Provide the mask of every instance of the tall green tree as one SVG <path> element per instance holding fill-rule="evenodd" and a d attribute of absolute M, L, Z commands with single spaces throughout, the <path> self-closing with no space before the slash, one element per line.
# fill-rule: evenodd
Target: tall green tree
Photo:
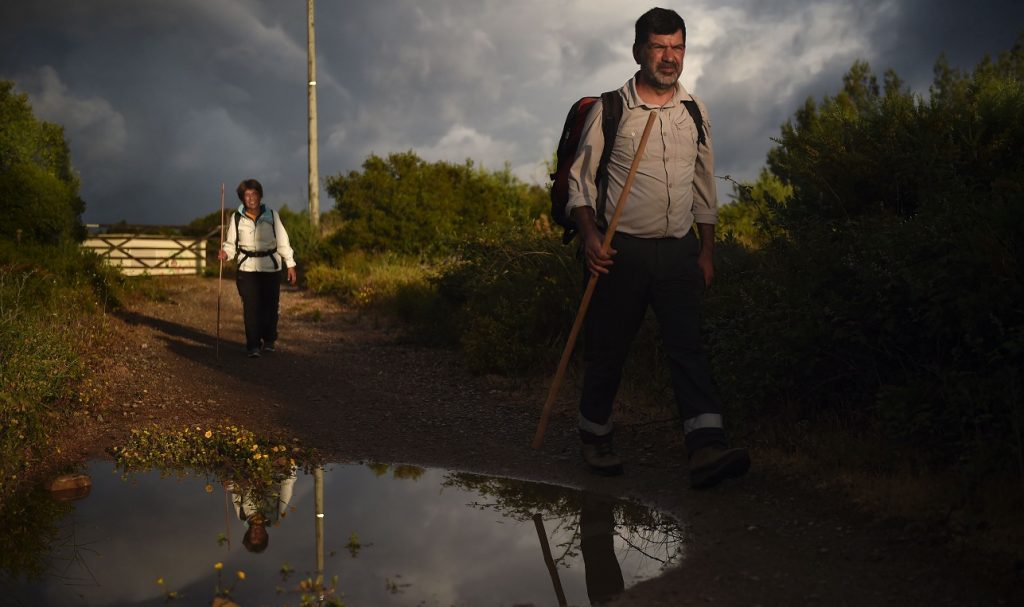
<path fill-rule="evenodd" d="M 84 233 L 80 218 L 86 206 L 79 196 L 79 180 L 72 167 L 69 149 L 61 126 L 39 120 L 35 117 L 25 94 L 15 92 L 13 82 L 0 80 L 0 210 L 5 218 L 0 224 L 0 238 L 50 244 L 81 238 Z"/>

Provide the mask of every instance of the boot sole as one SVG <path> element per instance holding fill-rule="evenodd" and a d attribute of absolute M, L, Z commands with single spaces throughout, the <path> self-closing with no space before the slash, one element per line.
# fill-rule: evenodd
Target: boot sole
<path fill-rule="evenodd" d="M 695 489 L 703 489 L 712 487 L 727 479 L 741 477 L 749 470 L 750 464 L 749 453 L 745 450 L 738 450 L 731 453 L 703 469 L 691 472 L 691 487 Z"/>

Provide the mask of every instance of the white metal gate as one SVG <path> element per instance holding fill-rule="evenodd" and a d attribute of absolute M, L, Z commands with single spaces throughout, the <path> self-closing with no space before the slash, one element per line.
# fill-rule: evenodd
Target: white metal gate
<path fill-rule="evenodd" d="M 206 266 L 207 241 L 220 230 L 219 226 L 203 237 L 170 236 L 145 232 L 167 227 L 161 226 L 111 226 L 91 223 L 85 227 L 93 233 L 80 246 L 96 253 L 109 265 L 119 268 L 126 276 L 147 275 L 201 274 Z M 99 232 L 107 228 L 117 230 L 116 232 Z"/>

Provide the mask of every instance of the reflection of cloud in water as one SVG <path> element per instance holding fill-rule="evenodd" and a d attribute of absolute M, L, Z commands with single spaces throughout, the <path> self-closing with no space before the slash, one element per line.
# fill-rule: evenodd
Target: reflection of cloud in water
<path fill-rule="evenodd" d="M 199 537 L 216 538 L 216 534 L 223 529 L 223 522 L 218 523 L 215 514 L 222 496 L 194 490 L 195 479 L 159 479 L 157 475 L 146 475 L 133 480 L 131 491 L 125 491 L 125 484 L 110 464 L 92 465 L 93 490 L 89 498 L 75 504 L 77 526 L 75 533 L 81 539 L 94 541 L 93 548 L 100 554 L 86 562 L 103 588 L 104 601 L 89 603 L 114 605 L 162 598 L 162 590 L 154 582 L 159 576 L 183 584 L 202 578 L 209 573 L 210 564 L 181 557 L 195 552 L 194 541 Z M 121 564 L 130 564 L 120 571 Z M 188 532 L 178 532 L 185 526 Z M 177 489 L 167 485 L 180 485 Z"/>
<path fill-rule="evenodd" d="M 414 468 L 385 474 L 365 466 L 331 465 L 324 474 L 326 578 L 339 574 L 339 591 L 348 604 L 401 605 L 421 602 L 425 605 L 521 603 L 550 604 L 555 598 L 531 513 L 541 511 L 552 552 L 559 565 L 557 572 L 570 605 L 589 604 L 580 545 L 579 514 L 584 494 L 573 490 L 427 469 L 419 475 Z M 247 572 L 247 579 L 237 585 L 234 595 L 239 604 L 285 604 L 290 597 L 275 597 L 275 585 L 291 588 L 315 567 L 313 476 L 298 475 L 287 517 L 269 529 L 270 544 L 263 554 L 251 554 L 241 547 L 243 528 L 217 482 L 212 493 L 204 492 L 205 479 L 159 479 L 159 473 L 141 473 L 125 484 L 105 461 L 91 466 L 94 488 L 89 498 L 75 503 L 76 536 L 99 554 L 85 557 L 100 586 L 68 587 L 52 580 L 18 590 L 31 597 L 47 596 L 50 604 L 162 604 L 164 590 L 181 590 L 189 603 L 210 601 L 217 580 L 212 564 L 224 562 L 224 578 L 229 584 L 238 569 Z M 658 574 L 663 564 L 642 555 L 682 558 L 678 528 L 670 529 L 670 544 L 656 526 L 661 518 L 638 507 L 615 502 L 616 521 L 615 554 L 628 585 Z M 364 546 L 354 559 L 345 548 L 353 531 Z M 225 519 L 230 526 L 231 547 L 217 545 L 217 535 L 226 533 Z M 296 573 L 284 584 L 279 571 L 286 562 Z M 68 600 L 79 592 L 88 598 L 80 603 Z M 165 589 L 154 584 L 158 576 L 167 580 Z"/>

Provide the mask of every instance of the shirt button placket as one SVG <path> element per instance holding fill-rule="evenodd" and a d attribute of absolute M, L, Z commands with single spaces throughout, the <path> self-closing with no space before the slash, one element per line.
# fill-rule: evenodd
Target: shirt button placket
<path fill-rule="evenodd" d="M 663 237 L 668 235 L 670 227 L 669 222 L 670 217 L 671 199 L 669 160 L 669 147 L 668 143 L 670 138 L 667 130 L 671 128 L 669 123 L 667 124 L 665 119 L 666 115 L 666 111 L 659 111 L 659 120 L 661 127 L 662 149 L 662 159 L 665 178 L 665 213 L 664 217 L 665 221 L 664 226 Z"/>

